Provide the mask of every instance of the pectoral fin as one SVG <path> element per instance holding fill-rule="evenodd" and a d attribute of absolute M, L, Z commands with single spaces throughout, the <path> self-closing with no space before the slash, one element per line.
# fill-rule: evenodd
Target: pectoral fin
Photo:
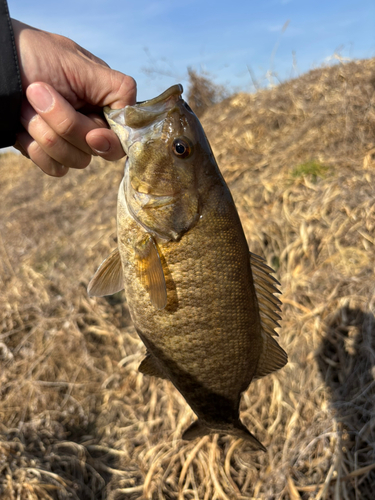
<path fill-rule="evenodd" d="M 104 260 L 95 273 L 88 286 L 88 294 L 91 296 L 97 296 L 99 297 L 109 295 L 116 293 L 124 288 L 123 275 L 121 260 L 118 248 L 117 248 Z"/>
<path fill-rule="evenodd" d="M 146 375 L 152 376 L 164 379 L 167 379 L 166 375 L 164 374 L 157 364 L 157 362 L 153 356 L 149 353 L 148 352 L 146 356 L 141 363 L 138 368 L 138 371 Z"/>
<path fill-rule="evenodd" d="M 167 294 L 165 277 L 159 253 L 155 242 L 151 235 L 148 235 L 144 238 L 136 243 L 135 250 L 138 270 L 141 280 L 149 294 L 151 302 L 157 310 L 164 309 L 167 303 Z"/>

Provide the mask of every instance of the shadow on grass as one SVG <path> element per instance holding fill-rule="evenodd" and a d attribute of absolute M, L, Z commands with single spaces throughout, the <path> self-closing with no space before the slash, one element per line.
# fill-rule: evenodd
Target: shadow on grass
<path fill-rule="evenodd" d="M 338 424 L 342 438 L 342 477 L 358 469 L 374 464 L 375 459 L 375 318 L 373 314 L 364 312 L 357 308 L 343 307 L 330 318 L 325 337 L 317 357 L 318 364 L 323 378 L 331 393 L 331 404 L 335 410 Z M 349 498 L 368 498 L 368 492 L 373 490 L 375 483 L 375 469 L 370 469 L 357 476 L 349 477 L 346 481 Z"/>

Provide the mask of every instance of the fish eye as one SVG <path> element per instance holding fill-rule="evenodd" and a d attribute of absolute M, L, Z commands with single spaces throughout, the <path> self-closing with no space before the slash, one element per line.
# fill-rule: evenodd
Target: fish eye
<path fill-rule="evenodd" d="M 192 145 L 190 142 L 187 138 L 176 138 L 173 142 L 173 146 L 172 146 L 174 154 L 178 157 L 182 159 L 185 159 L 191 156 L 193 149 Z"/>

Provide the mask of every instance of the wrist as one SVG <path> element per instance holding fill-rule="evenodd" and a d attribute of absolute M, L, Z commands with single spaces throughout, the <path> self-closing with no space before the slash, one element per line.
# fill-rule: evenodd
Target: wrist
<path fill-rule="evenodd" d="M 23 95 L 19 67 L 15 45 L 13 29 L 6 2 L 1 2 L 0 9 L 0 25 L 1 41 L 0 66 L 1 70 L 0 75 L 0 147 L 10 146 L 15 142 L 16 134 L 20 126 L 19 122 L 20 110 Z"/>

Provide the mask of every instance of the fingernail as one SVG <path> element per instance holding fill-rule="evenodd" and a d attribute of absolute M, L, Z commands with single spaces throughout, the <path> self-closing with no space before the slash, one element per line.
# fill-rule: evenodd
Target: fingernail
<path fill-rule="evenodd" d="M 91 136 L 90 141 L 90 146 L 93 150 L 99 154 L 103 154 L 108 152 L 110 150 L 111 146 L 111 145 L 108 140 L 103 137 L 99 136 Z"/>
<path fill-rule="evenodd" d="M 69 167 L 65 167 L 64 165 L 59 164 L 56 162 L 55 164 L 51 164 L 46 167 L 43 168 L 38 165 L 46 174 L 55 177 L 62 177 L 68 173 L 69 169 Z"/>
<path fill-rule="evenodd" d="M 27 98 L 30 103 L 36 111 L 41 112 L 47 112 L 52 107 L 54 103 L 54 99 L 52 95 L 48 89 L 44 85 L 38 84 L 31 84 L 27 89 Z"/>

